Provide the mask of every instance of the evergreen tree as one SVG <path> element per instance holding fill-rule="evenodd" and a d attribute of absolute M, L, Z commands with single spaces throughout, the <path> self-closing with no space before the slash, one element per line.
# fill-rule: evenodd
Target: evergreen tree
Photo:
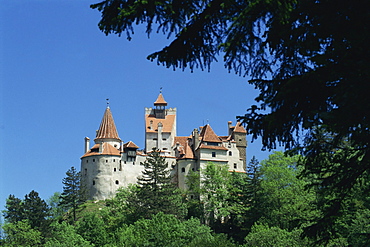
<path fill-rule="evenodd" d="M 61 198 L 60 205 L 66 210 L 72 210 L 73 220 L 76 221 L 76 212 L 78 208 L 79 205 L 83 203 L 86 199 L 85 198 L 85 194 L 84 190 L 81 185 L 81 174 L 73 167 L 71 167 L 66 173 L 67 176 L 65 178 L 64 177 L 62 182 L 64 186 L 63 187 L 63 191 L 60 197 Z"/>
<path fill-rule="evenodd" d="M 9 195 L 9 196 L 6 201 L 6 205 L 5 206 L 6 210 L 3 211 L 3 215 L 6 221 L 6 222 L 13 223 L 25 219 L 25 214 L 22 200 L 18 198 L 17 198 L 13 195 Z"/>
<path fill-rule="evenodd" d="M 261 202 L 262 204 L 261 191 L 262 191 L 261 186 L 262 177 L 261 166 L 255 156 L 253 156 L 247 167 L 247 171 L 248 181 L 246 188 L 248 201 L 247 206 L 248 204 L 247 221 L 246 226 L 249 231 L 254 223 L 261 217 Z"/>
<path fill-rule="evenodd" d="M 151 216 L 161 212 L 168 214 L 173 214 L 181 218 L 185 215 L 185 209 L 182 200 L 181 193 L 174 183 L 171 182 L 171 178 L 170 171 L 164 157 L 160 156 L 160 150 L 153 149 L 148 155 L 148 158 L 140 164 L 144 166 L 142 174 L 138 179 L 139 188 L 137 192 L 136 196 L 130 197 L 128 203 L 135 207 L 136 215 L 145 218 L 151 218 Z"/>
<path fill-rule="evenodd" d="M 25 195 L 25 199 L 21 200 L 13 195 L 10 195 L 6 203 L 6 210 L 3 211 L 4 217 L 7 223 L 15 223 L 26 219 L 31 228 L 39 230 L 44 233 L 47 230 L 48 222 L 47 218 L 50 214 L 50 209 L 44 200 L 40 198 L 38 192 L 32 190 L 29 194 Z"/>
<path fill-rule="evenodd" d="M 42 199 L 40 198 L 38 193 L 36 191 L 32 190 L 29 194 L 25 196 L 24 202 L 23 205 L 25 217 L 28 221 L 33 229 L 37 229 L 39 230 L 44 234 L 46 233 L 49 223 L 48 219 L 47 219 L 50 214 L 50 209 L 46 202 Z"/>

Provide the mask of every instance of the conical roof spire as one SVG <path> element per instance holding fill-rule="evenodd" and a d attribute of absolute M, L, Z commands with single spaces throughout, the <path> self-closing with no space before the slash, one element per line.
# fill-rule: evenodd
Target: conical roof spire
<path fill-rule="evenodd" d="M 118 134 L 114 121 L 109 105 L 108 105 L 105 111 L 99 128 L 96 134 L 96 136 L 95 140 L 102 139 L 113 139 L 118 141 L 121 142 L 121 140 L 118 135 Z"/>
<path fill-rule="evenodd" d="M 167 102 L 165 101 L 163 96 L 161 92 L 160 93 L 157 99 L 154 103 L 155 106 L 167 106 Z"/>

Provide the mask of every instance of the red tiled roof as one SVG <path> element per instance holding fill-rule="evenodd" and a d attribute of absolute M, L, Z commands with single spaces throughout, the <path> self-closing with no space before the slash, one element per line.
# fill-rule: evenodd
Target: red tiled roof
<path fill-rule="evenodd" d="M 161 122 L 163 126 L 162 132 L 164 132 L 168 133 L 172 132 L 172 129 L 175 122 L 175 115 L 166 115 L 164 119 L 158 119 L 153 115 L 145 115 L 146 132 L 157 132 L 158 130 L 158 123 Z M 152 126 L 152 128 L 149 127 Z M 152 125 L 151 123 L 152 120 Z"/>
<path fill-rule="evenodd" d="M 120 156 L 120 152 L 119 150 L 108 143 L 103 143 L 101 144 L 96 144 L 86 153 L 80 158 L 82 158 L 90 156 L 99 155 L 109 155 Z M 99 151 L 100 145 L 103 145 L 103 148 L 102 153 L 99 153 Z"/>
<path fill-rule="evenodd" d="M 155 106 L 160 105 L 167 106 L 167 102 L 165 101 L 163 96 L 162 93 L 160 93 L 157 99 L 154 103 Z"/>
<path fill-rule="evenodd" d="M 181 159 L 194 159 L 194 156 L 193 151 L 188 142 L 188 139 L 191 137 L 175 137 L 174 142 L 180 144 L 180 146 L 178 150 L 181 155 L 182 155 Z"/>
<path fill-rule="evenodd" d="M 177 136 L 174 138 L 174 142 L 175 144 L 178 143 L 183 146 L 185 146 L 186 143 L 188 138 L 190 137 L 182 136 Z"/>
<path fill-rule="evenodd" d="M 138 149 L 139 148 L 134 142 L 130 141 L 124 144 L 124 148 L 131 148 Z"/>
<path fill-rule="evenodd" d="M 199 136 L 201 137 L 201 141 L 204 142 L 215 142 L 220 143 L 221 141 L 220 139 L 215 133 L 209 124 L 207 124 L 202 128 Z"/>
<path fill-rule="evenodd" d="M 109 107 L 107 107 L 105 111 L 99 128 L 97 132 L 95 140 L 98 139 L 115 139 L 119 141 L 121 141 L 118 135 L 118 134 L 113 118 L 112 114 Z"/>
<path fill-rule="evenodd" d="M 242 124 L 243 123 L 238 122 L 237 123 L 234 129 L 234 132 L 239 133 L 246 133 L 246 131 Z"/>
<path fill-rule="evenodd" d="M 181 158 L 188 159 L 193 159 L 195 158 L 194 155 L 193 151 L 188 142 L 188 140 L 185 145 L 185 155 Z"/>

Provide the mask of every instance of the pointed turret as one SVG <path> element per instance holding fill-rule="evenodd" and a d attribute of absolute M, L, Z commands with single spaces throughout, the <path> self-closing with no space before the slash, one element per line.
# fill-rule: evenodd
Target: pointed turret
<path fill-rule="evenodd" d="M 111 111 L 109 106 L 107 106 L 99 128 L 96 134 L 95 143 L 99 143 L 108 141 L 109 142 L 116 142 L 120 143 L 121 141 L 118 134 L 114 121 Z"/>
<path fill-rule="evenodd" d="M 155 106 L 167 106 L 167 102 L 165 101 L 163 96 L 162 93 L 160 93 L 157 99 L 154 103 Z"/>

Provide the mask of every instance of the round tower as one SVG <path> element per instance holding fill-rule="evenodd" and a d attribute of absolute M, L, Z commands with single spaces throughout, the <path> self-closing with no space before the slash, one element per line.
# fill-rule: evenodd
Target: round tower
<path fill-rule="evenodd" d="M 85 138 L 85 153 L 81 158 L 81 183 L 87 194 L 87 198 L 91 200 L 102 200 L 113 197 L 116 191 L 121 185 L 119 174 L 117 173 L 121 164 L 121 140 L 118 135 L 118 134 L 109 105 L 105 111 L 99 128 L 96 133 L 96 137 L 94 140 L 95 144 L 91 149 L 87 150 L 89 147 L 88 138 Z"/>

